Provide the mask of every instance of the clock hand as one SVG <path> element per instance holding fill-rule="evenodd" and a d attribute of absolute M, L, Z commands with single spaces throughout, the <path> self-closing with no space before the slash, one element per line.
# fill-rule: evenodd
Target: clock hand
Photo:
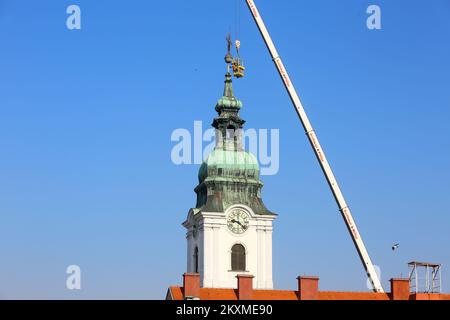
<path fill-rule="evenodd" d="M 242 226 L 242 225 L 238 220 L 232 219 L 231 222 L 237 223 Z"/>
<path fill-rule="evenodd" d="M 243 225 L 240 221 L 233 219 L 230 221 L 238 223 L 244 230 L 248 228 L 247 227 Z"/>

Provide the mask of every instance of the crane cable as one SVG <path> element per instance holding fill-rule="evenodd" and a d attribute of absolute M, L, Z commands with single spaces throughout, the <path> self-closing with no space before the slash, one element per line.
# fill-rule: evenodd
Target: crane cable
<path fill-rule="evenodd" d="M 239 39 L 240 29 L 240 0 L 234 0 L 236 1 L 235 12 L 235 45 L 238 58 L 239 57 L 240 41 L 237 39 Z"/>

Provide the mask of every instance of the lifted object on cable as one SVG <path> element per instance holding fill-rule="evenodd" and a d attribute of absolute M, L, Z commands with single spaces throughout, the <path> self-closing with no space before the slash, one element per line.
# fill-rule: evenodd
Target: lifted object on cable
<path fill-rule="evenodd" d="M 238 57 L 234 58 L 232 63 L 233 73 L 236 78 L 240 78 L 244 76 L 245 67 L 244 67 L 242 59 L 241 59 L 239 54 L 240 46 L 240 42 L 239 40 L 235 40 L 235 44 L 237 56 Z"/>
<path fill-rule="evenodd" d="M 231 51 L 232 43 L 230 34 L 228 34 L 226 39 L 227 41 L 227 53 L 225 57 L 225 61 L 228 65 L 228 69 L 230 65 L 230 63 L 233 73 L 234 77 L 238 78 L 242 78 L 244 76 L 245 68 L 242 60 L 239 55 L 240 43 L 239 39 L 235 41 L 235 44 L 237 56 L 235 57 L 231 56 Z"/>
<path fill-rule="evenodd" d="M 244 67 L 242 59 L 238 57 L 237 57 L 233 59 L 232 64 L 233 74 L 236 78 L 240 78 L 244 76 L 245 67 Z"/>

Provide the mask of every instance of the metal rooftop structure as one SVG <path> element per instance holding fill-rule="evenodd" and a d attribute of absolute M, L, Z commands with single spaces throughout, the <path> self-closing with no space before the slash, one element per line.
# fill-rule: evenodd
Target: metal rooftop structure
<path fill-rule="evenodd" d="M 442 293 L 441 268 L 441 264 L 432 263 L 426 262 L 413 261 L 408 263 L 409 272 L 410 288 L 411 292 L 420 293 Z"/>

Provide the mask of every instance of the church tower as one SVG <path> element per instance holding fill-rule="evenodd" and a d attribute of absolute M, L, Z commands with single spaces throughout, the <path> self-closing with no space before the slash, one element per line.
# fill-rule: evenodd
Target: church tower
<path fill-rule="evenodd" d="M 225 86 L 223 95 L 214 107 L 218 114 L 211 125 L 216 129 L 216 146 L 199 168 L 198 178 L 199 183 L 196 187 L 197 200 L 195 208 L 191 208 L 183 225 L 187 230 L 187 272 L 199 273 L 201 286 L 211 288 L 231 288 L 236 286 L 236 274 L 248 274 L 254 276 L 254 289 L 273 289 L 272 270 L 272 223 L 276 216 L 266 208 L 261 198 L 261 189 L 263 184 L 259 178 L 259 166 L 256 157 L 243 149 L 243 126 L 245 121 L 238 115 L 243 103 L 234 96 L 232 84 L 232 77 L 229 71 L 229 60 L 227 55 L 228 70 L 225 76 Z"/>

